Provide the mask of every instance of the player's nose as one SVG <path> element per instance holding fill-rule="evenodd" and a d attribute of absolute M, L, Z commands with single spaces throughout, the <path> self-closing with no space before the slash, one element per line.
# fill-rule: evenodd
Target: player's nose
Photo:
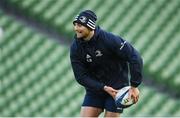
<path fill-rule="evenodd" d="M 78 26 L 75 22 L 74 26 L 74 30 L 77 31 L 78 30 Z"/>

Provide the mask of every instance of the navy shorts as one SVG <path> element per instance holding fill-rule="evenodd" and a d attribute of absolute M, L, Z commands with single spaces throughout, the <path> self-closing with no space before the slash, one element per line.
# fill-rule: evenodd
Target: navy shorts
<path fill-rule="evenodd" d="M 84 100 L 82 106 L 88 106 L 92 107 L 101 108 L 103 110 L 105 109 L 107 111 L 119 113 L 122 113 L 123 112 L 123 108 L 117 108 L 115 104 L 115 100 L 108 94 L 104 92 L 100 94 L 99 94 L 92 92 L 86 92 L 86 94 L 84 98 Z"/>

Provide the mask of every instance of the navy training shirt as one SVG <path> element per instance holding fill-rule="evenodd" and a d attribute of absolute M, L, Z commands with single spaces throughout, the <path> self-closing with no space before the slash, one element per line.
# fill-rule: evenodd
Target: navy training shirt
<path fill-rule="evenodd" d="M 70 53 L 70 58 L 72 67 L 75 77 L 75 78 L 79 84 L 83 85 L 86 89 L 86 90 L 95 91 L 101 91 L 105 85 L 113 87 L 115 89 L 119 89 L 130 84 L 132 86 L 137 87 L 142 81 L 142 74 L 143 62 L 141 57 L 139 53 L 126 41 L 122 39 L 122 38 L 111 33 L 103 30 L 99 27 L 96 27 L 94 36 L 89 41 L 85 41 L 82 39 L 78 39 L 75 34 L 74 39 L 74 40 L 71 46 Z M 128 70 L 130 70 L 130 81 L 129 83 Z"/>

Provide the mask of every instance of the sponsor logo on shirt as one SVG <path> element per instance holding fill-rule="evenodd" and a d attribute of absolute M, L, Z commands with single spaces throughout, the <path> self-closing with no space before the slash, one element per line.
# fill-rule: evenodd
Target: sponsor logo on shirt
<path fill-rule="evenodd" d="M 92 59 L 90 55 L 88 54 L 87 53 L 86 58 L 87 62 L 92 62 Z"/>
<path fill-rule="evenodd" d="M 126 41 L 125 41 L 122 43 L 121 44 L 120 50 L 122 50 L 122 49 L 126 43 Z"/>

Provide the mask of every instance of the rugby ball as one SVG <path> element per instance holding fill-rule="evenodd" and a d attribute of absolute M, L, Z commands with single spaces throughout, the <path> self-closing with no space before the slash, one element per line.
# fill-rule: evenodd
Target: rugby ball
<path fill-rule="evenodd" d="M 127 86 L 125 87 L 124 87 L 118 91 L 117 95 L 116 93 L 115 102 L 117 107 L 126 108 L 127 108 L 134 104 L 133 100 L 131 97 L 129 100 L 128 95 L 128 94 L 130 87 L 131 86 Z"/>

